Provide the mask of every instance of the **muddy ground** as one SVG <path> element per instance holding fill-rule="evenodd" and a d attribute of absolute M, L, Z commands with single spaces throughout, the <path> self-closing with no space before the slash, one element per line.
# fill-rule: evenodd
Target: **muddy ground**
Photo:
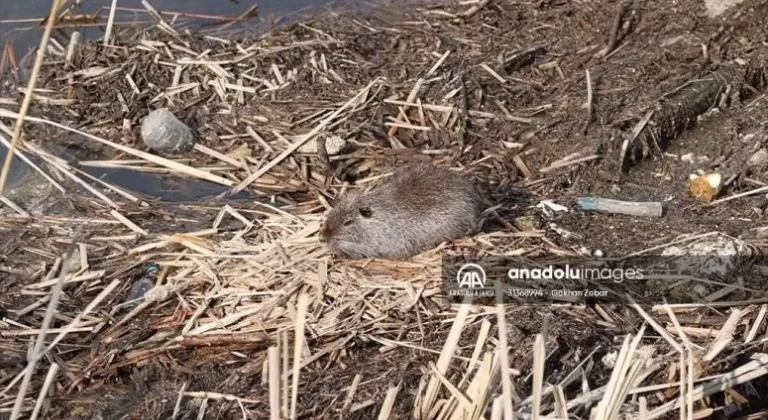
<path fill-rule="evenodd" d="M 453 164 L 462 166 L 501 195 L 511 188 L 526 191 L 532 203 L 545 199 L 570 207 L 569 213 L 557 213 L 548 222 L 577 235 L 567 237 L 548 229 L 545 236 L 556 248 L 598 250 L 616 257 L 673 241 L 682 235 L 718 232 L 746 239 L 758 249 L 766 244 L 760 232 L 768 206 L 767 195 L 759 194 L 709 206 L 693 198 L 687 190 L 688 176 L 698 170 L 717 171 L 732 182 L 719 195 L 724 197 L 767 185 L 765 166 L 748 168 L 745 163 L 759 149 L 768 146 L 768 102 L 761 91 L 708 112 L 663 151 L 656 150 L 646 159 L 622 173 L 619 156 L 623 140 L 660 98 L 726 64 L 741 66 L 768 49 L 768 1 L 748 0 L 716 19 L 707 17 L 701 0 L 630 2 L 623 17 L 618 41 L 605 58 L 593 57 L 610 39 L 619 4 L 613 1 L 547 1 L 520 3 L 491 1 L 469 17 L 458 16 L 470 6 L 440 5 L 409 10 L 406 17 L 385 8 L 369 16 L 344 14 L 323 16 L 264 35 L 279 44 L 314 39 L 319 31 L 342 42 L 314 47 L 328 56 L 355 57 L 356 62 L 335 62 L 346 87 L 361 87 L 380 75 L 386 77 L 391 91 L 407 94 L 417 77 L 424 77 L 443 51 L 452 51 L 435 76 L 445 80 L 424 89 L 421 103 L 444 104 L 443 97 L 456 86 L 446 82 L 464 73 L 467 109 L 518 116 L 513 119 L 469 120 L 463 141 L 466 148 L 459 154 L 454 127 L 428 133 L 399 129 L 398 138 L 405 148 L 392 152 L 383 116 L 386 105 L 382 105 L 380 120 L 350 120 L 348 134 L 356 138 L 358 149 L 338 160 L 340 180 L 355 180 L 354 164 L 371 159 L 384 166 L 398 165 L 402 159 L 428 149 L 445 150 Z M 68 387 L 51 398 L 45 419 L 169 419 L 180 388 L 234 395 L 265 402 L 249 406 L 247 418 L 262 419 L 269 417 L 268 390 L 260 378 L 268 340 L 150 352 L 146 358 L 123 365 L 105 360 L 98 338 L 81 334 L 82 344 L 69 343 L 69 351 L 57 356 L 91 373 L 86 379 L 72 373 Z M 375 419 L 389 385 L 402 386 L 391 419 L 410 418 L 420 379 L 437 354 L 401 347 L 385 350 L 365 332 L 357 334 L 341 349 L 303 369 L 298 398 L 298 419 Z M 623 306 L 611 309 L 617 323 L 603 322 L 591 308 L 569 309 L 511 306 L 508 317 L 512 367 L 524 373 L 514 383 L 520 395 L 530 395 L 531 344 L 546 315 L 553 354 L 547 361 L 547 382 L 558 382 L 594 349 L 596 361 L 617 345 L 615 336 L 637 331 L 643 320 Z M 24 240 L 43 240 L 45 232 L 39 229 L 22 235 L 22 226 L 3 235 L 10 239 L 0 260 L 8 277 L 0 281 L 2 317 L 14 318 L 12 311 L 35 301 L 17 292 L 24 281 Z M 415 312 L 389 313 L 393 323 L 407 325 L 393 339 L 440 351 L 450 326 L 437 308 L 423 308 L 427 319 L 417 319 Z M 637 201 L 662 201 L 666 210 L 661 218 L 647 218 L 582 212 L 575 204 L 576 197 L 592 195 Z M 301 112 L 317 101 L 347 97 L 329 87 L 315 91 L 311 79 L 274 93 L 272 102 L 292 102 Z M 163 307 L 136 320 L 125 340 L 143 341 L 156 325 L 184 315 Z M 10 356 L 3 356 L 0 377 L 16 375 L 23 359 L 24 340 L 5 337 Z M 241 409 L 236 401 L 208 401 L 204 418 L 241 418 Z M 372 401 L 370 406 L 351 412 L 342 409 L 346 391 L 356 373 L 365 374 L 354 402 Z M 764 405 L 766 383 L 757 381 L 742 394 L 751 398 L 741 413 L 759 412 Z M 307 52 L 298 48 L 263 59 L 288 68 L 299 67 Z M 95 103 L 113 103 L 98 112 L 111 113 L 120 106 L 108 90 L 77 92 Z M 213 216 L 178 212 L 167 221 L 181 220 L 190 228 L 208 226 Z M 542 169 L 575 153 L 599 158 L 542 173 Z M 542 49 L 533 61 L 513 68 L 506 58 L 538 46 Z M 298 204 L 319 193 L 315 188 L 278 191 Z M 199 402 L 187 398 L 177 419 L 199 419 Z M 471 354 L 478 325 L 473 325 L 461 339 L 460 354 Z M 712 369 L 724 371 L 741 363 L 745 356 L 737 351 Z M 607 382 L 610 370 L 597 366 L 590 376 L 594 388 Z M 583 105 L 587 97 L 586 70 L 590 74 L 594 107 L 591 117 Z M 699 325 L 717 327 L 725 318 L 715 310 Z M 263 114 L 270 110 L 256 101 L 240 111 Z M 486 63 L 505 78 L 504 84 L 477 64 Z M 125 116 L 136 121 L 147 111 L 140 110 Z M 223 143 L 207 137 L 206 145 L 215 149 Z M 72 306 L 89 300 L 73 295 Z M 56 108 L 42 106 L 37 111 L 51 114 Z M 55 83 L 55 71 L 41 84 Z M 88 54 L 100 54 L 99 47 L 89 46 Z M 751 350 L 765 351 L 764 343 Z M 580 419 L 589 413 L 576 411 Z M 310 346 L 320 346 L 310 337 Z"/>

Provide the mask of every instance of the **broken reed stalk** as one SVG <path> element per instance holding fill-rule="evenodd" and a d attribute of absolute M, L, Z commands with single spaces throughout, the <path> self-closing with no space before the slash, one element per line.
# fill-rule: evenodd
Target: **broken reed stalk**
<path fill-rule="evenodd" d="M 582 131 L 583 134 L 586 134 L 589 126 L 593 118 L 594 99 L 593 98 L 593 87 L 591 75 L 589 70 L 585 69 L 586 82 L 587 86 L 587 98 L 584 106 L 587 110 L 587 114 L 585 122 Z"/>
<path fill-rule="evenodd" d="M 30 417 L 30 420 L 36 420 L 43 406 L 44 401 L 50 387 L 53 383 L 57 373 L 59 369 L 59 364 L 54 362 L 51 365 L 47 374 L 43 385 L 41 389 L 35 406 L 33 412 Z"/>
<path fill-rule="evenodd" d="M 278 346 L 273 346 L 268 349 L 268 365 L 269 387 L 270 416 L 270 420 L 280 420 L 281 416 L 280 415 L 280 390 L 281 386 L 280 369 L 280 350 Z"/>
<path fill-rule="evenodd" d="M 621 28 L 622 19 L 630 3 L 629 1 L 622 1 L 618 7 L 617 13 L 613 22 L 612 28 L 609 39 L 605 47 L 597 52 L 594 57 L 598 59 L 607 57 L 609 53 L 615 49 L 619 42 L 619 32 Z"/>
<path fill-rule="evenodd" d="M 299 375 L 301 364 L 301 357 L 304 344 L 304 335 L 309 296 L 303 292 L 298 299 L 298 304 L 295 332 L 293 369 L 292 386 L 290 414 L 290 419 L 295 420 L 297 415 L 297 398 L 299 382 Z"/>
<path fill-rule="evenodd" d="M 9 173 L 12 160 L 18 143 L 20 138 L 24 120 L 34 95 L 34 92 L 40 69 L 42 65 L 50 36 L 56 20 L 55 16 L 61 0 L 52 0 L 51 13 L 48 20 L 38 48 L 36 59 L 29 79 L 22 104 L 19 111 L 19 117 L 15 124 L 10 147 L 7 151 L 6 159 L 0 172 L 0 195 L 3 195 L 5 184 Z"/>
<path fill-rule="evenodd" d="M 543 335 L 538 333 L 535 337 L 534 345 L 533 382 L 533 394 L 532 415 L 534 420 L 539 420 L 540 416 L 544 373 L 546 354 L 546 348 Z"/>
<path fill-rule="evenodd" d="M 187 387 L 188 387 L 188 382 L 185 382 L 180 389 L 178 395 L 175 406 L 174 405 L 174 410 L 172 414 L 171 420 L 176 420 L 180 411 L 181 403 Z"/>
<path fill-rule="evenodd" d="M 121 283 L 121 280 L 115 279 L 108 285 L 87 305 L 85 309 L 81 312 L 64 328 L 57 335 L 41 352 L 31 358 L 30 364 L 17 375 L 6 387 L 0 394 L 4 394 L 11 388 L 29 372 L 33 361 L 36 364 L 40 360 L 80 324 L 81 320 L 85 317 Z"/>
<path fill-rule="evenodd" d="M 104 37 L 103 45 L 105 46 L 109 45 L 109 43 L 114 23 L 115 16 L 117 4 L 117 0 L 112 0 L 111 6 Z"/>
<path fill-rule="evenodd" d="M 502 401 L 502 410 L 504 420 L 514 420 L 513 394 L 513 387 L 510 376 L 509 366 L 508 332 L 506 325 L 506 321 L 504 309 L 504 305 L 501 301 L 496 304 L 499 340 L 498 350 L 501 367 Z"/>
<path fill-rule="evenodd" d="M 44 344 L 48 328 L 52 321 L 62 293 L 64 280 L 68 273 L 70 265 L 74 256 L 77 241 L 75 240 L 69 246 L 63 259 L 63 264 L 57 281 L 51 293 L 51 297 L 49 303 L 39 330 L 38 336 L 32 351 L 31 356 L 14 404 L 10 420 L 17 420 L 21 412 L 22 405 L 35 370 Z M 80 226 L 73 236 L 77 239 L 80 235 L 81 227 Z M 51 13 L 55 13 L 58 0 L 54 0 L 54 8 Z"/>
<path fill-rule="evenodd" d="M 460 306 L 448 336 L 436 364 L 437 371 L 442 375 L 445 375 L 458 345 L 466 320 L 472 305 L 470 301 L 464 301 Z M 436 376 L 432 376 L 427 386 L 422 403 L 421 410 L 422 417 L 426 418 L 433 406 L 437 397 L 440 385 L 440 379 Z"/>

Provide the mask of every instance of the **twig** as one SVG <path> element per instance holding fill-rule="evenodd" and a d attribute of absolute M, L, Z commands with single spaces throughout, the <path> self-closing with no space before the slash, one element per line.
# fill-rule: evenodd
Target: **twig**
<path fill-rule="evenodd" d="M 740 198 L 748 196 L 762 193 L 768 191 L 768 186 L 761 187 L 743 193 L 737 194 L 727 197 L 721 199 L 715 200 L 708 204 L 708 206 L 713 206 L 711 205 L 719 204 L 730 201 Z"/>
<path fill-rule="evenodd" d="M 67 48 L 67 52 L 65 57 L 65 61 L 70 65 L 73 65 L 74 56 L 79 44 L 81 36 L 81 31 L 76 31 L 71 34 L 69 43 Z"/>
<path fill-rule="evenodd" d="M 618 37 L 621 26 L 622 19 L 625 12 L 629 5 L 629 1 L 623 1 L 620 5 L 614 21 L 611 34 L 608 42 L 606 46 L 602 49 L 596 53 L 594 57 L 598 59 L 606 56 L 614 49 L 615 49 L 619 41 L 619 37 Z"/>
<path fill-rule="evenodd" d="M 59 365 L 56 363 L 52 363 L 47 374 L 43 385 L 41 389 L 32 414 L 30 417 L 30 420 L 36 420 L 43 406 L 44 401 L 49 389 L 53 382 L 59 369 Z"/>
<path fill-rule="evenodd" d="M 281 381 L 280 374 L 280 350 L 278 346 L 273 346 L 268 349 L 268 366 L 269 388 L 270 414 L 270 420 L 280 420 L 280 385 Z"/>
<path fill-rule="evenodd" d="M 490 0 L 481 0 L 475 5 L 470 8 L 466 11 L 461 13 L 460 16 L 466 18 L 470 17 L 477 13 L 480 10 L 489 4 Z"/>
<path fill-rule="evenodd" d="M 183 383 L 181 388 L 179 391 L 177 399 L 172 416 L 171 420 L 175 420 L 178 416 L 180 409 L 181 403 L 187 387 L 188 386 L 188 382 L 184 382 L 186 383 Z"/>
<path fill-rule="evenodd" d="M 586 134 L 593 117 L 593 92 L 592 81 L 590 73 L 588 69 L 585 69 L 586 76 L 587 90 L 587 97 L 586 101 L 584 105 L 587 110 L 587 114 L 582 133 Z"/>
<path fill-rule="evenodd" d="M 380 413 L 379 412 L 378 420 L 388 420 L 390 417 L 400 386 L 390 387 L 385 397 Z"/>
<path fill-rule="evenodd" d="M 110 293 L 121 283 L 121 280 L 114 280 L 86 306 L 87 307 L 74 318 L 53 340 L 48 346 L 30 360 L 30 364 L 38 362 L 62 340 L 77 327 L 80 325 L 81 320 L 85 317 Z M 6 392 L 27 373 L 32 371 L 32 366 L 30 365 L 23 370 L 9 383 L 1 394 Z M 41 330 L 42 334 L 45 332 Z"/>
<path fill-rule="evenodd" d="M 661 217 L 663 213 L 663 207 L 661 202 L 639 202 L 623 201 L 598 197 L 577 197 L 578 203 L 583 210 L 593 210 L 607 213 L 620 214 L 635 216 Z"/>
<path fill-rule="evenodd" d="M 453 324 L 436 364 L 438 372 L 444 375 L 447 371 L 450 362 L 455 352 L 471 306 L 468 302 L 464 302 L 460 307 L 458 313 L 454 319 Z M 429 381 L 421 405 L 421 409 L 422 417 L 425 418 L 432 408 L 438 394 L 440 382 L 438 377 L 432 376 Z"/>
<path fill-rule="evenodd" d="M 592 155 L 568 161 L 560 161 L 556 162 L 549 166 L 539 169 L 539 173 L 547 173 L 553 171 L 557 169 L 582 163 L 598 159 L 602 157 L 601 155 L 594 154 L 596 155 Z"/>
<path fill-rule="evenodd" d="M 110 38 L 113 27 L 115 15 L 117 4 L 117 0 L 112 0 L 111 6 L 104 37 L 103 44 L 105 46 L 109 45 Z"/>
<path fill-rule="evenodd" d="M 456 134 L 459 147 L 459 155 L 463 154 L 465 146 L 465 135 L 469 124 L 468 101 L 466 87 L 465 75 L 466 71 L 462 71 L 458 77 L 459 89 L 458 106 L 460 119 L 459 120 L 459 125 L 456 130 Z"/>
<path fill-rule="evenodd" d="M 532 368 L 533 370 L 533 395 L 532 414 L 534 420 L 538 420 L 540 416 L 542 393 L 544 374 L 544 366 L 546 355 L 546 350 L 543 334 L 537 334 L 534 343 L 534 363 Z"/>
<path fill-rule="evenodd" d="M 346 413 L 353 401 L 356 392 L 362 378 L 361 374 L 356 374 L 350 387 L 349 388 L 348 392 L 342 407 L 342 412 Z"/>
<path fill-rule="evenodd" d="M 297 410 L 297 400 L 299 381 L 299 373 L 301 365 L 301 357 L 304 344 L 304 330 L 305 330 L 309 296 L 306 294 L 301 294 L 298 299 L 298 304 L 296 319 L 294 346 L 293 374 L 292 381 L 292 388 L 290 414 L 292 420 L 296 420 Z"/>

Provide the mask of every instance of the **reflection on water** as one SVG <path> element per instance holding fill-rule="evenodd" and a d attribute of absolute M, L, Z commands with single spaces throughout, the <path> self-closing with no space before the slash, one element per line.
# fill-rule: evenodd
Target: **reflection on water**
<path fill-rule="evenodd" d="M 237 16 L 249 10 L 254 4 L 258 4 L 259 16 L 249 24 L 267 21 L 271 15 L 277 17 L 288 15 L 294 15 L 320 9 L 337 3 L 329 0 L 162 0 L 148 0 L 152 7 L 160 11 L 169 11 L 201 15 L 226 16 Z M 0 41 L 4 44 L 6 40 L 12 39 L 18 54 L 23 55 L 28 49 L 37 47 L 42 30 L 35 22 L 49 13 L 52 0 L 0 0 Z M 116 22 L 150 21 L 141 0 L 118 0 L 117 4 L 120 9 L 134 9 L 137 11 L 119 10 Z M 112 0 L 76 0 L 81 4 L 72 10 L 74 15 L 92 15 L 102 9 L 101 15 L 105 20 Z M 103 36 L 103 27 L 90 26 L 81 29 L 85 38 L 97 38 Z M 206 19 L 197 21 L 202 25 L 214 23 L 217 21 Z M 170 21 L 172 16 L 165 16 Z"/>
<path fill-rule="evenodd" d="M 11 165 L 8 177 L 6 181 L 6 188 L 12 188 L 18 186 L 24 178 L 25 174 L 27 174 L 30 169 L 28 165 L 21 161 L 18 157 L 14 156 L 11 162 Z M 0 165 L 4 164 L 6 157 L 7 148 L 0 142 Z"/>
<path fill-rule="evenodd" d="M 151 173 L 122 168 L 102 168 L 77 165 L 77 158 L 70 150 L 52 144 L 48 144 L 49 151 L 67 161 L 72 166 L 111 185 L 151 200 L 159 200 L 169 202 L 189 202 L 210 199 L 228 191 L 226 186 L 200 179 L 165 174 Z M 14 155 L 5 191 L 21 186 L 23 182 L 33 179 L 34 170 Z M 252 198 L 250 194 L 244 190 L 226 198 L 235 200 Z M 27 155 L 37 166 L 45 170 L 46 166 L 40 159 L 32 155 Z M 7 148 L 0 143 L 0 165 L 6 159 Z M 85 177 L 79 176 L 101 190 L 102 185 Z"/>
<path fill-rule="evenodd" d="M 171 202 L 197 201 L 202 199 L 211 198 L 228 191 L 228 187 L 205 180 L 168 175 L 161 175 L 121 168 L 108 168 L 80 167 L 79 169 L 114 186 L 127 190 L 139 193 L 150 198 Z M 227 198 L 231 199 L 243 199 L 251 197 L 246 191 L 241 192 Z"/>

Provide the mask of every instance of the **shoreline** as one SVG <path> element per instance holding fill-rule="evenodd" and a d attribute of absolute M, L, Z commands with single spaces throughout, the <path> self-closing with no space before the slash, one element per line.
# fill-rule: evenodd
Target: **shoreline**
<path fill-rule="evenodd" d="M 721 310 L 604 304 L 470 306 L 446 302 L 440 293 L 445 255 L 512 256 L 531 259 L 598 254 L 615 257 L 723 243 L 763 249 L 768 245 L 754 229 L 764 222 L 762 196 L 755 193 L 710 206 L 689 195 L 687 175 L 698 170 L 719 171 L 730 181 L 718 197 L 745 194 L 768 178 L 762 169 L 744 175 L 744 162 L 767 143 L 768 100 L 758 82 L 750 93 L 740 88 L 766 52 L 760 41 L 768 32 L 759 19 L 768 6 L 747 0 L 720 21 L 666 9 L 662 0 L 650 0 L 621 12 L 613 2 L 449 3 L 405 9 L 384 8 L 381 14 L 329 13 L 241 39 L 191 35 L 165 26 L 118 37 L 111 46 L 83 41 L 67 64 L 65 49 L 46 57 L 25 128 L 25 153 L 39 157 L 65 194 L 55 191 L 58 208 L 11 213 L 0 220 L 0 326 L 0 345 L 12 356 L 0 369 L 0 413 L 7 414 L 17 394 L 10 382 L 22 372 L 31 339 L 67 333 L 53 349 L 60 367 L 45 418 L 87 418 L 116 415 L 171 418 L 173 414 L 265 418 L 277 412 L 288 419 L 295 402 L 296 418 L 407 419 L 416 411 L 457 417 L 474 410 L 493 420 L 509 400 L 518 418 L 568 413 L 586 419 L 600 400 L 628 416 L 640 415 L 633 395 L 645 396 L 650 413 L 673 416 L 681 381 L 691 372 L 696 400 L 721 390 L 747 395 L 739 383 L 765 390 L 764 354 L 755 345 L 765 333 L 766 306 L 759 295 L 713 282 L 653 280 L 672 297 L 701 293 Z M 486 232 L 439 246 L 408 261 L 347 261 L 332 258 L 316 237 L 325 214 L 345 189 L 373 187 L 397 167 L 418 158 L 449 166 L 487 184 L 498 207 Z M 668 145 L 623 169 L 622 143 L 639 126 L 638 142 L 665 132 L 665 100 L 727 68 L 731 96 L 701 114 L 679 114 L 696 122 L 666 138 Z M 250 202 L 206 199 L 180 203 L 164 202 L 83 174 L 83 167 L 129 170 L 158 177 L 177 193 L 187 188 L 179 179 L 205 180 L 226 191 L 244 191 L 255 197 Z M 195 134 L 195 148 L 177 156 L 149 151 L 139 132 L 144 116 L 156 108 L 167 108 Z M 580 211 L 576 199 L 585 195 L 665 204 L 664 216 L 650 218 Z M 151 262 L 159 268 L 151 295 L 131 311 L 119 306 Z M 50 359 L 41 359 L 23 406 L 27 413 L 44 385 Z M 23 92 L 3 92 L 0 120 L 8 128 Z M 63 293 L 50 327 L 41 323 L 60 278 Z M 706 351 L 686 353 L 697 368 L 676 365 L 687 339 Z M 766 400 L 750 393 L 745 404 L 720 405 L 746 413 Z M 76 162 L 56 160 L 50 145 L 78 151 Z M 699 1 L 680 0 L 679 9 L 700 10 Z M 71 271 L 58 276 L 72 243 Z M 699 39 L 710 39 L 704 54 Z"/>

